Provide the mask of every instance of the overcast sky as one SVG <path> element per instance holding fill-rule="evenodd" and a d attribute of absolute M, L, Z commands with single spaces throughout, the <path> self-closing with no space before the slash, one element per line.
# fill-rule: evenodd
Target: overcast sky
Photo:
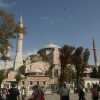
<path fill-rule="evenodd" d="M 97 49 L 98 49 L 98 54 L 99 64 L 100 62 L 100 47 L 99 43 L 100 37 L 100 0 L 0 0 L 0 8 L 5 9 L 5 10 L 14 14 L 15 14 L 15 18 L 18 23 L 21 13 L 23 17 L 23 22 L 24 24 L 27 28 L 27 35 L 24 36 L 23 43 L 23 52 L 24 60 L 27 55 L 34 53 L 45 45 L 46 45 L 52 42 L 52 43 L 60 46 L 61 48 L 64 44 L 74 46 L 76 47 L 83 46 L 83 48 L 89 48 L 90 50 L 90 55 L 89 64 L 94 64 L 93 49 L 92 42 L 94 37 Z M 11 50 L 11 56 L 13 60 L 15 58 L 16 44 L 16 40 L 14 40 L 13 43 L 13 47 Z M 3 66 L 3 65 L 0 66 L 0 67 Z M 3 62 L 1 63 L 4 64 Z"/>

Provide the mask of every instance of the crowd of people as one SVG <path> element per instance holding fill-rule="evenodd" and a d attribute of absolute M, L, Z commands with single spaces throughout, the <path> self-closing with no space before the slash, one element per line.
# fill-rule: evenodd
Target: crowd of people
<path fill-rule="evenodd" d="M 70 100 L 69 91 L 70 91 L 68 87 L 64 81 L 60 86 L 59 91 L 58 89 L 57 94 L 61 95 L 60 96 L 60 100 Z M 92 95 L 91 99 L 94 100 L 99 100 L 100 97 L 99 96 L 100 87 L 99 84 L 93 84 L 93 85 L 90 90 L 90 91 Z M 86 94 L 84 88 L 85 87 L 81 84 L 80 83 L 77 93 L 78 91 L 78 98 L 79 96 L 78 100 L 86 100 Z"/>
<path fill-rule="evenodd" d="M 1 93 L 0 94 L 0 100 L 20 100 L 19 94 L 20 95 L 18 88 L 16 88 L 16 83 L 15 85 L 14 83 L 10 85 L 13 86 L 9 89 L 5 88 L 3 88 Z"/>
<path fill-rule="evenodd" d="M 18 89 L 19 88 L 17 88 L 15 83 L 13 83 L 12 82 L 11 87 L 10 89 L 4 88 L 3 88 L 1 93 L 0 94 L 0 100 L 26 100 L 25 98 L 25 94 L 24 87 L 22 89 L 21 96 L 20 98 L 20 93 Z M 34 85 L 36 86 L 33 86 L 33 91 L 31 96 L 28 100 L 45 100 L 43 91 L 40 89 L 39 89 L 38 85 Z"/>
<path fill-rule="evenodd" d="M 22 100 L 26 100 L 25 97 L 25 93 L 24 88 L 22 88 L 22 92 L 21 97 L 22 95 L 21 99 L 20 98 L 20 93 L 18 89 L 17 87 L 16 89 L 16 83 L 15 85 L 14 83 L 10 85 L 13 86 L 9 89 L 3 88 L 1 93 L 0 94 L 0 100 Z M 58 88 L 57 94 L 61 95 L 60 96 L 60 100 L 70 100 L 70 98 L 69 94 L 70 90 L 66 84 L 66 82 L 62 82 L 60 85 L 59 90 Z M 37 86 L 39 85 L 34 85 L 32 89 L 33 89 L 32 95 L 31 96 L 28 100 L 45 100 L 44 94 L 42 90 Z M 90 90 L 92 95 L 91 99 L 92 97 L 92 100 L 98 100 L 99 98 L 99 94 L 100 88 L 97 84 L 93 84 L 92 88 Z M 79 99 L 77 100 L 86 100 L 86 94 L 84 90 L 84 86 L 81 84 L 80 84 L 78 89 L 78 93 Z"/>

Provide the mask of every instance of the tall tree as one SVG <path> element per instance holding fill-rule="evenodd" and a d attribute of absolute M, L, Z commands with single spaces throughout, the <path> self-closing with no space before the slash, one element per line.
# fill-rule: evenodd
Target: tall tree
<path fill-rule="evenodd" d="M 98 78 L 100 78 L 100 66 L 98 66 Z"/>
<path fill-rule="evenodd" d="M 0 70 L 0 90 L 1 88 L 2 81 L 5 79 L 5 74 L 4 70 Z"/>
<path fill-rule="evenodd" d="M 2 53 L 4 57 L 4 55 L 5 51 L 8 45 L 9 46 L 10 45 L 11 47 L 11 43 L 8 41 L 11 39 L 15 39 L 16 37 L 16 33 L 20 31 L 20 29 L 19 25 L 15 22 L 15 19 L 14 14 L 6 12 L 6 11 L 0 9 L 0 53 L 2 57 Z M 26 33 L 26 31 L 25 27 L 22 29 L 21 30 L 24 32 L 22 33 Z M 5 58 L 3 57 L 3 61 Z"/>
<path fill-rule="evenodd" d="M 82 66 L 80 71 L 80 75 L 82 78 L 83 73 L 85 68 L 88 67 L 88 63 L 90 52 L 88 48 L 86 48 L 83 53 L 82 55 L 83 57 L 83 61 Z"/>
<path fill-rule="evenodd" d="M 21 73 L 17 73 L 15 76 L 16 81 L 17 83 L 17 87 L 18 85 L 18 84 L 23 78 Z"/>
<path fill-rule="evenodd" d="M 72 82 L 72 79 L 75 79 L 75 73 L 73 69 L 69 68 L 65 74 L 65 81 L 69 83 Z"/>
<path fill-rule="evenodd" d="M 91 73 L 91 78 L 98 78 L 98 72 L 96 68 L 94 66 Z"/>
<path fill-rule="evenodd" d="M 26 66 L 24 65 L 22 65 L 18 70 L 18 72 L 25 76 L 25 70 Z"/>
<path fill-rule="evenodd" d="M 60 83 L 61 82 L 66 80 L 66 75 L 64 75 L 68 72 L 66 71 L 69 71 L 70 65 L 72 62 L 71 61 L 71 57 L 73 52 L 75 48 L 74 46 L 64 45 L 60 50 L 60 56 L 61 70 L 61 75 L 59 79 Z"/>
<path fill-rule="evenodd" d="M 83 61 L 85 65 L 88 65 L 88 63 L 90 52 L 88 48 L 86 48 L 83 54 Z"/>
<path fill-rule="evenodd" d="M 77 88 L 79 85 L 80 79 L 82 64 L 83 66 L 83 62 L 82 58 L 83 60 L 82 55 L 83 51 L 83 47 L 78 47 L 75 51 L 73 55 L 73 63 L 75 66 L 76 72 L 77 84 Z"/>

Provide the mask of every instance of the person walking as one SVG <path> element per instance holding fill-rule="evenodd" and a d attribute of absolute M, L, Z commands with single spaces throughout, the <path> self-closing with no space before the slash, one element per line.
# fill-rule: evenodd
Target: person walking
<path fill-rule="evenodd" d="M 19 94 L 20 95 L 19 91 L 16 87 L 16 84 L 12 83 L 11 86 L 13 86 L 9 89 L 8 93 L 9 91 L 10 100 L 20 100 Z"/>
<path fill-rule="evenodd" d="M 0 95 L 0 100 L 10 100 L 9 97 L 9 95 L 6 88 L 4 88 L 3 87 L 2 92 Z"/>
<path fill-rule="evenodd" d="M 61 100 L 61 95 L 60 90 L 62 88 L 62 84 L 60 82 L 59 87 L 57 90 L 57 94 L 59 94 L 60 96 L 60 100 Z"/>
<path fill-rule="evenodd" d="M 99 96 L 99 92 L 97 88 L 97 85 L 95 84 L 93 84 L 93 88 L 91 89 L 92 95 L 92 99 L 94 100 L 98 100 Z"/>
<path fill-rule="evenodd" d="M 25 100 L 25 89 L 26 88 L 22 87 L 21 92 L 21 96 L 22 100 Z"/>
<path fill-rule="evenodd" d="M 40 89 L 39 91 L 38 85 L 36 85 L 33 87 L 33 91 L 31 99 L 34 100 L 41 100 L 42 98 L 42 94 Z"/>
<path fill-rule="evenodd" d="M 79 94 L 79 100 L 86 100 L 85 95 L 86 95 L 83 89 L 84 89 L 82 85 L 80 85 Z"/>
<path fill-rule="evenodd" d="M 63 83 L 63 85 L 60 90 L 59 93 L 61 97 L 60 96 L 61 100 L 69 100 L 69 91 L 67 85 L 66 87 L 66 83 Z"/>

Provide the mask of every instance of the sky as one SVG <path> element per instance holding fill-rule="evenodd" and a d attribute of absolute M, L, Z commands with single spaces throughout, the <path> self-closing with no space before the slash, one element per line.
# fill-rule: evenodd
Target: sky
<path fill-rule="evenodd" d="M 93 47 L 92 45 L 93 41 L 93 36 L 94 38 L 97 49 L 99 63 L 100 65 L 100 47 L 99 43 L 100 37 L 100 0 L 0 0 L 0 9 L 3 9 L 10 13 L 12 13 L 16 16 L 15 17 L 16 22 L 20 22 L 19 21 L 21 14 L 23 18 L 23 23 L 26 28 L 27 32 L 27 33 L 23 38 L 23 59 L 25 59 L 29 54 L 33 54 L 37 52 L 37 50 L 41 49 L 41 48 L 50 43 L 52 43 L 62 47 L 66 44 L 67 45 L 69 45 L 77 47 L 82 46 L 85 50 L 85 48 L 89 48 L 90 52 L 89 64 L 94 64 Z M 12 40 L 13 48 L 11 48 L 11 56 L 12 60 L 14 60 L 15 59 L 16 47 L 16 40 Z M 0 67 L 3 66 L 4 62 L 0 61 Z M 12 61 L 10 65 L 11 67 L 13 63 L 13 61 Z"/>

